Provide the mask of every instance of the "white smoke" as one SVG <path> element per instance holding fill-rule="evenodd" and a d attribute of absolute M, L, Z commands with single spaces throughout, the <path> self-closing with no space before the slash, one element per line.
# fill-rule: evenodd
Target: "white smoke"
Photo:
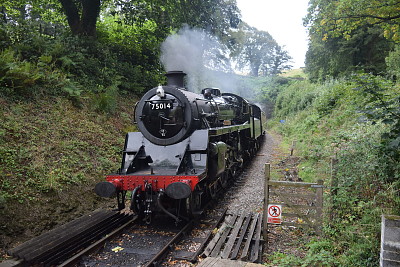
<path fill-rule="evenodd" d="M 186 85 L 190 91 L 199 92 L 202 88 L 209 87 L 216 87 L 220 88 L 222 92 L 237 92 L 238 84 L 232 70 L 227 48 L 220 44 L 216 38 L 199 29 L 191 29 L 188 27 L 184 27 L 177 33 L 169 36 L 163 43 L 161 47 L 161 60 L 166 71 L 182 71 L 187 74 Z"/>
<path fill-rule="evenodd" d="M 205 48 L 203 44 L 204 34 L 201 32 L 189 29 L 185 27 L 178 32 L 177 34 L 171 35 L 164 41 L 161 47 L 161 61 L 163 64 L 166 71 L 182 71 L 189 75 L 187 78 L 193 79 L 193 74 L 198 74 L 203 72 L 203 56 Z M 190 83 L 190 87 L 194 86 Z M 191 81 L 192 84 L 195 81 Z"/>

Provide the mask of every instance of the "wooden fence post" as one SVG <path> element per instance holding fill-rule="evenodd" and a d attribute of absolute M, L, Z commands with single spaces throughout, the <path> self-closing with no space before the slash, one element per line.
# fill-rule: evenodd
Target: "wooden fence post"
<path fill-rule="evenodd" d="M 266 246 L 267 248 L 268 244 L 268 240 L 267 238 L 268 230 L 268 222 L 267 224 L 268 218 L 268 214 L 269 194 L 269 190 L 270 170 L 270 163 L 266 163 L 265 166 L 265 172 L 264 191 L 264 200 L 263 219 L 263 235 Z"/>
<path fill-rule="evenodd" d="M 296 145 L 297 141 L 295 140 L 296 141 L 292 141 L 292 145 L 290 151 L 290 156 L 293 156 L 294 149 Z"/>

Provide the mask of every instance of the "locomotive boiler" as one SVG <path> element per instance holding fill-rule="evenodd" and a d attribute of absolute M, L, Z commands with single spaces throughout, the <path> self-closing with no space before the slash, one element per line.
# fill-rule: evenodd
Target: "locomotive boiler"
<path fill-rule="evenodd" d="M 189 218 L 201 212 L 204 205 L 210 198 L 216 198 L 221 188 L 225 188 L 247 161 L 249 161 L 259 147 L 265 132 L 266 122 L 264 114 L 259 107 L 232 93 L 221 93 L 218 88 L 204 88 L 200 94 L 188 91 L 184 86 L 184 72 L 175 71 L 166 73 L 168 81 L 167 86 L 159 86 L 149 90 L 136 105 L 134 113 L 134 120 L 140 132 L 130 132 L 126 136 L 120 169 L 114 174 L 107 175 L 106 180 L 95 185 L 95 192 L 102 197 L 117 197 L 118 209 L 124 209 L 127 195 L 130 191 L 130 209 L 144 218 L 149 224 L 156 213 L 162 212 L 172 217 L 177 221 Z"/>

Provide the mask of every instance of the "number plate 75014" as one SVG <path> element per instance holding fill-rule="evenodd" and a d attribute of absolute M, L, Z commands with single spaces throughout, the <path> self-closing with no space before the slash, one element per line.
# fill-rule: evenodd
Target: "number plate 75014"
<path fill-rule="evenodd" d="M 173 108 L 173 104 L 170 102 L 160 102 L 158 103 L 150 103 L 150 106 L 152 110 L 160 110 L 171 109 Z"/>

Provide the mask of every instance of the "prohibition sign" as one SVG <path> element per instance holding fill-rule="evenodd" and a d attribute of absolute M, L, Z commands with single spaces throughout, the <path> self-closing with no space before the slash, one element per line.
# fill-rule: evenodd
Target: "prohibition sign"
<path fill-rule="evenodd" d="M 281 207 L 276 205 L 271 205 L 273 206 L 269 206 L 268 211 L 268 212 L 270 216 L 275 218 L 280 217 L 281 213 Z"/>
<path fill-rule="evenodd" d="M 282 213 L 282 209 L 281 205 L 271 204 L 269 205 L 268 206 L 268 211 L 267 222 L 269 223 L 276 224 L 280 224 L 282 223 L 282 219 L 281 217 Z"/>

